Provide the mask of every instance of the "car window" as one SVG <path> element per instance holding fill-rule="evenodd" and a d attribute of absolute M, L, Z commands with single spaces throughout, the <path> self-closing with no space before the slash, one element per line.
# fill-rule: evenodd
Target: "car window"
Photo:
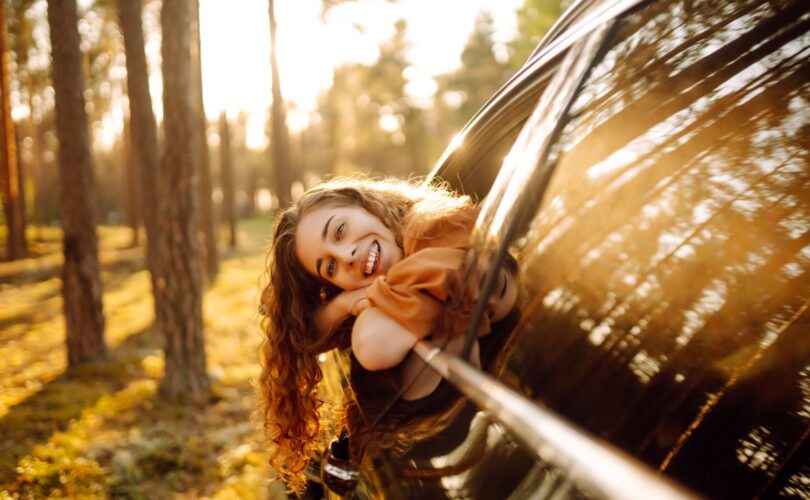
<path fill-rule="evenodd" d="M 507 153 L 515 141 L 523 125 L 526 121 L 547 84 L 552 65 L 548 65 L 541 71 L 530 71 L 531 68 L 525 68 L 497 93 L 451 144 L 448 150 L 442 156 L 430 177 L 447 182 L 458 192 L 470 195 L 479 200 L 484 198 L 488 193 Z"/>
<path fill-rule="evenodd" d="M 556 169 L 541 206 L 517 245 L 525 297 L 524 317 L 506 376 L 558 411 L 709 497 L 748 497 L 756 495 L 809 495 L 810 341 L 808 334 L 810 285 L 810 3 L 802 1 L 654 2 L 626 17 L 578 93 L 554 150 Z"/>

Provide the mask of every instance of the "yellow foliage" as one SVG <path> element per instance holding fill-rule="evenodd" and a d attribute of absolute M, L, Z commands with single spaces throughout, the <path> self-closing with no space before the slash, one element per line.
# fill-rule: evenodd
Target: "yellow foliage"
<path fill-rule="evenodd" d="M 260 338 L 257 327 L 257 299 L 271 221 L 257 218 L 240 224 L 240 248 L 226 255 L 219 273 L 205 291 L 204 304 L 207 362 L 214 381 L 214 402 L 205 407 L 168 405 L 157 397 L 157 387 L 165 369 L 160 334 L 152 327 L 153 313 L 149 274 L 136 266 L 142 263 L 142 249 L 124 249 L 131 235 L 126 228 L 100 228 L 103 296 L 110 359 L 65 374 L 64 320 L 61 309 L 61 283 L 55 275 L 32 281 L 32 270 L 39 272 L 61 261 L 58 231 L 48 230 L 49 243 L 40 247 L 46 253 L 20 263 L 0 263 L 0 277 L 21 276 L 19 283 L 0 285 L 0 404 L 0 441 L 14 444 L 0 456 L 0 498 L 94 498 L 117 497 L 160 498 L 285 498 L 282 485 L 268 483 L 273 476 L 255 425 L 250 421 L 255 404 L 251 382 L 259 373 L 256 351 Z"/>
<path fill-rule="evenodd" d="M 154 355 L 147 355 L 142 359 L 141 364 L 145 373 L 149 377 L 158 379 L 163 376 L 165 366 L 165 362 L 162 357 Z"/>

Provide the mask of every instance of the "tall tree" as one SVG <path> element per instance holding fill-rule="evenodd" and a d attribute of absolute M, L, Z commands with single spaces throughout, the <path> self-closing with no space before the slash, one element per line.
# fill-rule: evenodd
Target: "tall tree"
<path fill-rule="evenodd" d="M 48 0 L 48 13 L 52 51 L 52 72 L 56 111 L 56 126 L 59 143 L 60 196 L 61 222 L 63 233 L 64 262 L 62 272 L 62 282 L 64 313 L 66 319 L 68 362 L 72 366 L 106 355 L 98 258 L 98 243 L 95 228 L 93 171 L 87 119 L 83 94 L 84 88 L 76 0 Z"/>
<path fill-rule="evenodd" d="M 25 210 L 22 185 L 24 185 L 21 166 L 17 160 L 17 153 L 15 133 L 15 127 L 11 114 L 10 85 L 9 48 L 7 33 L 6 12 L 5 2 L 0 2 L 0 99 L 0 147 L 0 183 L 2 183 L 3 206 L 8 230 L 7 243 L 7 260 L 15 260 L 25 257 L 27 250 L 27 245 L 25 237 Z"/>
<path fill-rule="evenodd" d="M 34 35 L 38 24 L 46 29 L 46 17 L 26 15 L 35 0 L 12 0 L 9 5 L 9 14 L 7 18 L 9 41 L 9 46 L 13 49 L 21 90 L 29 109 L 25 134 L 30 138 L 30 162 L 25 162 L 27 184 L 22 191 L 25 195 L 32 194 L 31 198 L 27 200 L 26 220 L 35 223 L 41 236 L 42 226 L 48 223 L 48 218 L 54 218 L 54 213 L 48 214 L 46 208 L 57 195 L 52 195 L 47 188 L 54 183 L 44 174 L 43 143 L 44 122 L 51 120 L 52 108 L 42 100 L 42 94 L 50 85 L 50 67 L 32 62 L 42 50 L 37 38 L 48 38 Z"/>
<path fill-rule="evenodd" d="M 190 400 L 201 401 L 207 397 L 211 383 L 206 372 L 202 317 L 202 268 L 196 221 L 197 179 L 195 168 L 199 161 L 196 146 L 196 108 L 193 98 L 193 78 L 191 64 L 191 28 L 192 10 L 190 0 L 172 0 L 163 3 L 161 12 L 163 93 L 165 144 L 162 163 L 165 184 L 168 191 L 166 198 L 166 221 L 170 229 L 160 241 L 167 258 L 164 270 L 166 280 L 158 285 L 165 286 L 166 297 L 157 305 L 163 309 L 166 365 L 159 392 L 170 401 Z"/>
<path fill-rule="evenodd" d="M 280 78 L 277 57 L 277 25 L 275 17 L 274 0 L 269 0 L 269 15 L 271 47 L 270 57 L 271 61 L 272 93 L 271 122 L 271 142 L 273 178 L 270 183 L 275 189 L 280 208 L 286 207 L 292 200 L 291 192 L 292 174 L 289 156 L 289 134 L 286 122 L 286 112 L 280 85 Z"/>
<path fill-rule="evenodd" d="M 229 231 L 229 248 L 236 248 L 236 222 L 234 200 L 233 173 L 233 157 L 231 145 L 231 139 L 230 128 L 227 119 L 226 113 L 223 111 L 220 116 L 219 125 L 220 147 L 220 168 L 221 182 L 223 193 L 223 215 L 228 225 Z"/>
<path fill-rule="evenodd" d="M 167 247 L 158 243 L 169 237 L 169 226 L 163 223 L 165 218 L 166 189 L 161 175 L 157 129 L 149 86 L 142 21 L 141 0 L 118 0 L 118 12 L 125 46 L 127 73 L 127 90 L 129 99 L 131 136 L 133 159 L 137 164 L 142 219 L 146 230 L 147 240 L 146 250 L 147 264 L 151 277 L 155 316 L 155 323 L 159 331 L 165 331 L 166 321 L 163 312 L 167 306 L 163 305 L 166 301 L 166 278 L 162 272 L 168 259 Z"/>
<path fill-rule="evenodd" d="M 127 224 L 132 231 L 132 238 L 130 246 L 135 247 L 140 247 L 140 233 L 139 229 L 141 221 L 140 202 L 140 191 L 138 182 L 139 174 L 139 163 L 135 157 L 135 152 L 132 146 L 132 137 L 130 120 L 127 116 L 124 120 L 123 139 L 123 143 L 120 149 L 121 157 L 121 162 L 124 166 L 126 181 L 125 189 L 127 201 L 126 208 L 126 218 Z"/>
<path fill-rule="evenodd" d="M 34 96 L 35 92 L 34 73 L 29 64 L 29 52 L 32 48 L 32 23 L 25 19 L 24 13 L 19 10 L 14 13 L 17 17 L 15 25 L 16 31 L 14 38 L 15 53 L 20 82 L 25 91 L 29 111 L 27 119 L 28 132 L 31 142 L 31 163 L 26 169 L 32 179 L 33 199 L 29 201 L 31 209 L 31 220 L 41 228 L 45 223 L 42 205 L 41 182 L 42 176 L 41 142 L 40 131 L 35 118 L 36 108 Z"/>
<path fill-rule="evenodd" d="M 192 0 L 193 11 L 192 15 L 191 40 L 192 54 L 191 54 L 193 85 L 196 108 L 197 145 L 199 162 L 197 166 L 199 174 L 199 213 L 201 229 L 201 236 L 204 243 L 204 259 L 205 269 L 210 278 L 217 274 L 219 266 L 219 259 L 217 245 L 217 232 L 215 228 L 212 195 L 212 184 L 209 152 L 207 138 L 207 122 L 204 105 L 201 60 L 201 47 L 199 13 L 199 0 Z"/>

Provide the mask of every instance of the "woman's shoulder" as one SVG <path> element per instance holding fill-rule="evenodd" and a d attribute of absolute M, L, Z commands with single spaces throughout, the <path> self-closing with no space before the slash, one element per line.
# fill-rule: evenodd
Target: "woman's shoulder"
<path fill-rule="evenodd" d="M 423 248 L 438 246 L 456 248 L 466 248 L 469 243 L 469 238 L 480 210 L 474 206 L 464 206 L 436 214 L 418 214 L 409 218 L 406 222 L 403 234 L 403 244 L 406 257 Z"/>

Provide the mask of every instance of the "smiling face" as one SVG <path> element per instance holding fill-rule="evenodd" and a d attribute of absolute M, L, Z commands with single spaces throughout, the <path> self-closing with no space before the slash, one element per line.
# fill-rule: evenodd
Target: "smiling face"
<path fill-rule="evenodd" d="M 295 250 L 299 261 L 304 269 L 310 274 L 321 278 L 344 290 L 354 290 L 369 285 L 378 276 L 385 275 L 391 266 L 402 260 L 402 250 L 397 246 L 394 233 L 378 218 L 359 206 L 344 206 L 326 205 L 313 208 L 302 215 L 295 233 Z"/>

